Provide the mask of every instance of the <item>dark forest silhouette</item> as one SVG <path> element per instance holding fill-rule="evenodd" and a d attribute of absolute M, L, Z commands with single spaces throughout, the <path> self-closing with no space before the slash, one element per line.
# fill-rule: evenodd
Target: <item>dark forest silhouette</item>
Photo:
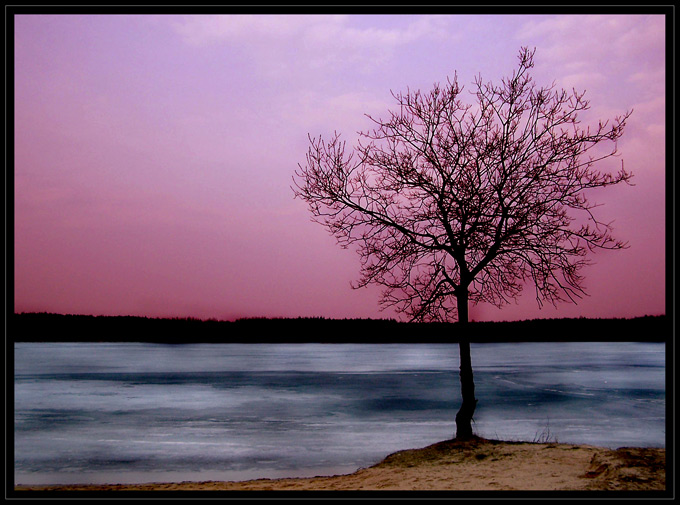
<path fill-rule="evenodd" d="M 319 317 L 305 318 L 246 318 L 233 321 L 207 320 L 192 318 L 156 318 L 129 316 L 68 315 L 49 313 L 20 313 L 9 316 L 7 334 L 11 342 L 147 342 L 175 344 L 194 343 L 454 343 L 461 339 L 478 343 L 493 342 L 590 341 L 631 341 L 662 342 L 672 338 L 671 320 L 666 316 L 647 316 L 628 319 L 592 319 L 586 318 L 540 319 L 506 322 L 470 322 L 465 327 L 457 323 L 427 323 L 401 322 L 390 319 L 332 319 Z"/>

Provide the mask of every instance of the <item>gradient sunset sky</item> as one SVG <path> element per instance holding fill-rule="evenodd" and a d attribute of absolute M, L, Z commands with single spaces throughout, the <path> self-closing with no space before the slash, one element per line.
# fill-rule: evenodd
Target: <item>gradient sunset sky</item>
<path fill-rule="evenodd" d="M 635 186 L 619 185 L 593 195 L 602 221 L 614 221 L 614 236 L 629 243 L 627 250 L 590 255 L 594 264 L 585 270 L 587 296 L 577 304 L 538 307 L 530 285 L 519 302 L 500 309 L 482 304 L 471 308 L 470 319 L 487 320 L 569 317 L 631 317 L 666 313 L 665 19 L 663 15 L 73 15 L 28 15 L 15 17 L 14 311 L 229 319 L 251 317 L 392 318 L 394 312 L 378 310 L 379 287 L 352 290 L 349 283 L 359 278 L 359 257 L 354 251 L 341 249 L 323 227 L 313 222 L 304 202 L 293 198 L 292 177 L 307 150 L 309 137 L 339 132 L 351 145 L 371 124 L 364 114 L 382 117 L 396 104 L 389 91 L 426 90 L 455 73 L 469 91 L 476 74 L 497 83 L 515 69 L 520 46 L 536 47 L 534 78 L 538 84 L 585 90 L 592 107 L 583 122 L 589 124 L 634 110 L 619 146 L 620 158 L 607 161 L 600 169 L 618 170 L 622 158 Z"/>

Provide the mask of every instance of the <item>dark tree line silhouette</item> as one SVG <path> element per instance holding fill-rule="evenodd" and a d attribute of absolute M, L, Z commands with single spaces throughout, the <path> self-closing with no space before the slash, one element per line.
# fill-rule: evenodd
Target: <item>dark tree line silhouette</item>
<path fill-rule="evenodd" d="M 599 341 L 667 341 L 673 334 L 668 316 L 650 316 L 628 319 L 540 319 L 506 322 L 472 322 L 464 326 L 457 323 L 433 322 L 429 323 L 401 322 L 391 319 L 272 318 L 246 318 L 233 321 L 205 320 L 193 318 L 155 318 L 128 316 L 67 315 L 47 313 L 19 313 L 9 317 L 7 334 L 10 342 L 151 342 L 173 344 L 200 343 L 388 343 L 448 343 L 463 339 L 481 343 L 488 342 Z"/>

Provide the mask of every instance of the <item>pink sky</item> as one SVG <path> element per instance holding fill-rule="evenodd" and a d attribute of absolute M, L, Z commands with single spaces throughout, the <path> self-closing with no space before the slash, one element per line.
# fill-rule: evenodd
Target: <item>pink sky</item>
<path fill-rule="evenodd" d="M 349 144 L 370 125 L 363 113 L 384 117 L 394 103 L 389 90 L 428 89 L 457 71 L 459 82 L 469 88 L 476 74 L 496 82 L 513 71 L 520 46 L 537 47 L 533 76 L 538 84 L 586 90 L 592 106 L 589 117 L 595 122 L 635 109 L 618 148 L 636 186 L 617 186 L 594 196 L 603 221 L 614 220 L 614 236 L 629 242 L 629 250 L 593 254 L 594 265 L 584 271 L 589 296 L 578 303 L 538 308 L 530 285 L 519 302 L 500 309 L 482 305 L 470 308 L 472 320 L 493 320 L 565 317 L 629 317 L 665 313 L 665 139 L 665 19 L 662 15 L 546 16 L 513 15 L 227 16 L 121 15 L 80 16 L 19 15 L 15 19 L 15 311 L 230 319 L 255 316 L 276 317 L 389 318 L 395 313 L 378 309 L 379 287 L 352 291 L 349 284 L 359 277 L 359 258 L 353 251 L 340 249 L 324 228 L 312 222 L 304 202 L 293 199 L 291 176 L 306 154 L 308 137 L 340 131 Z M 618 168 L 619 159 L 600 168 Z"/>

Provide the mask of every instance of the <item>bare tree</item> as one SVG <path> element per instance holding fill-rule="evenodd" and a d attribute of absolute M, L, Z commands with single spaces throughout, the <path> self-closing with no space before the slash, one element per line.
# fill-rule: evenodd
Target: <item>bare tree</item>
<path fill-rule="evenodd" d="M 590 108 L 582 93 L 559 90 L 554 86 L 537 87 L 530 76 L 535 50 L 520 49 L 518 68 L 498 86 L 475 78 L 472 104 L 464 104 L 456 76 L 444 86 L 436 84 L 428 94 L 409 90 L 404 94 L 393 94 L 399 107 L 384 120 L 371 118 L 375 129 L 361 133 L 358 144 L 351 153 L 336 132 L 329 141 L 311 137 L 305 165 L 294 173 L 294 194 L 308 203 L 313 219 L 327 227 L 342 247 L 356 246 L 361 259 L 361 278 L 354 288 L 374 283 L 384 287 L 380 306 L 393 308 L 416 321 L 451 321 L 456 315 L 461 326 L 468 322 L 468 304 L 484 302 L 500 306 L 518 297 L 525 284 L 534 284 L 537 303 L 577 300 L 584 294 L 581 271 L 588 264 L 587 253 L 597 249 L 620 249 L 626 245 L 611 236 L 611 225 L 596 220 L 593 204 L 586 199 L 585 191 L 630 181 L 631 175 L 622 168 L 616 174 L 594 170 L 596 164 L 617 154 L 616 144 L 631 112 L 593 127 L 582 127 L 577 114 Z M 460 341 L 462 405 L 456 416 L 456 439 L 472 438 L 471 420 L 476 406 L 469 341 Z M 601 149 L 608 142 L 611 149 Z"/>

